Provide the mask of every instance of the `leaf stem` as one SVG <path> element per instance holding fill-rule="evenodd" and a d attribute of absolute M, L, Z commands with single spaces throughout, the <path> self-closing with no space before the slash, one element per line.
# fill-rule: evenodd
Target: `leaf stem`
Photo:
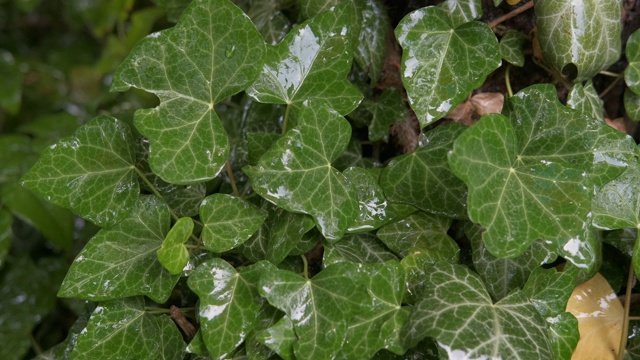
<path fill-rule="evenodd" d="M 303 254 L 301 257 L 303 261 L 303 265 L 304 271 L 303 269 L 305 279 L 308 280 L 309 280 L 308 271 L 308 261 L 305 255 Z"/>
<path fill-rule="evenodd" d="M 154 307 L 145 307 L 144 310 L 146 313 L 151 314 L 170 314 L 170 309 Z"/>
<path fill-rule="evenodd" d="M 620 343 L 618 349 L 617 360 L 623 360 L 627 343 L 629 322 L 629 316 L 631 297 L 631 291 L 633 286 L 634 272 L 633 262 L 631 262 L 628 275 L 626 289 L 624 307 L 624 313 Z M 640 233 L 637 237 L 640 238 Z"/>
<path fill-rule="evenodd" d="M 31 343 L 31 345 L 36 355 L 39 355 L 43 353 L 44 351 L 40 345 L 34 337 L 33 334 L 29 334 L 29 339 Z"/>
<path fill-rule="evenodd" d="M 605 76 L 614 77 L 614 78 L 622 76 L 621 75 L 621 74 L 608 71 L 602 70 L 604 71 L 600 71 L 599 74 Z"/>
<path fill-rule="evenodd" d="M 495 19 L 488 24 L 489 28 L 493 30 L 495 26 L 518 15 L 523 12 L 526 11 L 534 6 L 534 1 L 530 1 L 508 13 L 501 16 Z"/>
<path fill-rule="evenodd" d="M 150 189 L 153 194 L 157 197 L 162 200 L 166 203 L 166 201 L 162 195 L 161 195 L 157 189 L 149 180 L 139 168 L 135 166 L 133 166 L 133 168 L 136 173 Z M 179 218 L 177 214 L 171 208 L 167 206 L 174 221 L 177 221 Z"/>
<path fill-rule="evenodd" d="M 230 181 L 231 186 L 236 197 L 240 197 L 240 194 L 234 177 L 232 168 L 229 160 L 227 160 L 225 164 L 227 175 Z"/>
<path fill-rule="evenodd" d="M 281 135 L 283 135 L 286 133 L 287 129 L 288 120 L 290 112 L 291 106 L 291 104 L 287 104 L 287 108 L 286 108 L 283 122 L 282 127 Z"/>
<path fill-rule="evenodd" d="M 620 80 L 623 79 L 624 75 L 624 73 L 620 73 L 622 74 L 618 74 L 618 75 L 607 88 L 600 93 L 599 96 L 602 99 L 607 93 L 611 91 Z"/>
<path fill-rule="evenodd" d="M 508 63 L 505 72 L 505 82 L 507 90 L 509 97 L 513 97 L 513 93 L 510 81 L 510 73 L 511 65 L 509 64 Z"/>

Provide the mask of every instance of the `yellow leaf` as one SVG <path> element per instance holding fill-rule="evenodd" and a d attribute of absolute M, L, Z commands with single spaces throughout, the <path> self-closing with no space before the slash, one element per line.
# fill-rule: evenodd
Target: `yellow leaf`
<path fill-rule="evenodd" d="M 578 360 L 603 360 L 616 359 L 621 336 L 624 311 L 621 303 L 607 281 L 598 273 L 591 279 L 575 288 L 567 304 L 567 311 L 573 314 L 578 320 L 579 325 L 580 339 L 571 359 Z"/>

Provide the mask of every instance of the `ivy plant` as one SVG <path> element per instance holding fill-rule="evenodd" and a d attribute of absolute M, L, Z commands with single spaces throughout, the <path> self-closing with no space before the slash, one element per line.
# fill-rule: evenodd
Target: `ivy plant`
<path fill-rule="evenodd" d="M 618 320 L 621 340 L 610 350 L 618 359 L 633 358 L 640 340 L 630 319 L 634 272 L 639 272 L 640 164 L 632 120 L 640 119 L 640 35 L 625 25 L 620 0 L 587 0 L 490 3 L 477 0 L 424 1 L 397 16 L 383 0 L 274 1 L 212 0 L 135 2 L 128 0 L 73 13 L 94 38 L 104 39 L 99 62 L 82 68 L 83 79 L 108 85 L 96 98 L 77 92 L 84 114 L 50 114 L 11 128 L 13 133 L 0 136 L 0 310 L 1 359 L 22 359 L 31 347 L 38 359 L 569 359 L 583 344 L 582 313 L 566 306 L 574 289 L 601 272 L 612 288 L 606 299 L 625 293 L 625 312 Z M 0 107 L 8 120 L 28 113 L 26 60 L 12 47 L 0 50 Z M 34 329 L 56 306 L 66 309 L 72 320 L 49 350 L 40 348 Z M 44 256 L 18 243 L 27 228 L 40 234 L 53 254 Z M 472 98 L 479 93 L 501 105 L 490 109 Z M 619 108 L 612 110 L 602 101 L 614 90 Z M 627 115 L 626 127 L 614 129 L 612 117 Z"/>

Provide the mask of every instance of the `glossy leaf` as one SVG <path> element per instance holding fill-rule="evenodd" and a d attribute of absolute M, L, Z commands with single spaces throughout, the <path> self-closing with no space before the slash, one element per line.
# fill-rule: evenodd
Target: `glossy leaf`
<path fill-rule="evenodd" d="M 405 272 L 405 286 L 406 290 L 404 296 L 404 303 L 414 304 L 421 299 L 425 287 L 430 285 L 426 282 L 431 271 L 434 264 L 439 261 L 443 261 L 457 264 L 459 259 L 448 259 L 438 253 L 422 249 L 413 249 L 408 255 L 402 258 L 401 263 Z"/>
<path fill-rule="evenodd" d="M 100 226 L 111 226 L 125 218 L 135 203 L 139 195 L 138 181 L 134 171 L 135 163 L 132 135 L 127 125 L 111 117 L 99 116 L 79 128 L 73 136 L 62 139 L 44 152 L 38 161 L 22 179 L 22 184 L 54 204 L 67 208 Z"/>
<path fill-rule="evenodd" d="M 472 21 L 481 18 L 483 14 L 482 4 L 482 0 L 447 0 L 438 5 L 438 6 L 445 10 L 449 15 L 454 26 L 458 26 Z"/>
<path fill-rule="evenodd" d="M 248 13 L 253 22 L 264 38 L 265 42 L 270 45 L 274 45 L 278 43 L 284 38 L 291 28 L 291 23 L 289 20 L 280 10 L 283 1 L 260 1 L 252 3 Z"/>
<path fill-rule="evenodd" d="M 350 167 L 354 167 L 371 168 L 379 165 L 372 159 L 364 157 L 362 151 L 362 144 L 356 137 L 352 137 L 347 147 L 332 163 L 333 167 L 334 167 L 340 171 L 344 171 L 346 169 Z"/>
<path fill-rule="evenodd" d="M 329 267 L 318 273 L 311 281 L 289 271 L 283 270 L 277 270 L 266 273 L 260 278 L 259 290 L 261 295 L 267 299 L 269 303 L 284 312 L 292 320 L 298 340 L 294 345 L 294 353 L 297 358 L 322 359 L 330 359 L 335 357 L 341 349 L 347 330 L 347 323 L 353 315 L 352 311 L 360 306 L 367 298 L 366 294 L 356 286 L 355 280 L 346 274 L 357 272 L 357 265 L 348 263 L 340 263 Z"/>
<path fill-rule="evenodd" d="M 180 333 L 173 321 L 166 315 L 151 315 L 144 312 L 144 299 L 139 296 L 102 303 L 96 307 L 90 318 L 86 328 L 78 336 L 76 345 L 71 354 L 71 359 L 105 359 L 154 358 L 172 360 L 179 360 L 183 358 L 185 346 Z"/>
<path fill-rule="evenodd" d="M 456 243 L 449 237 L 447 233 L 452 221 L 452 219 L 421 212 L 410 215 L 402 220 L 386 225 L 377 231 L 377 235 L 387 247 L 402 257 L 406 256 L 413 248 L 423 249 L 440 254 L 445 258 L 450 259 L 457 259 L 460 251 Z"/>
<path fill-rule="evenodd" d="M 428 212 L 460 219 L 466 218 L 467 214 L 466 204 L 467 200 L 467 190 L 465 184 L 455 176 L 451 170 L 447 161 L 447 155 L 453 146 L 453 141 L 467 128 L 458 123 L 450 123 L 439 126 L 432 130 L 427 132 L 423 144 L 412 153 L 398 156 L 392 160 L 383 171 L 380 178 L 380 183 L 387 197 L 390 201 L 406 203 Z"/>
<path fill-rule="evenodd" d="M 327 239 L 336 240 L 342 237 L 357 215 L 358 207 L 355 193 L 343 175 L 331 166 L 331 162 L 343 151 L 350 139 L 350 124 L 336 112 L 328 108 L 322 103 L 311 103 L 315 104 L 300 110 L 296 115 L 300 122 L 297 127 L 289 131 L 276 142 L 261 158 L 257 165 L 244 167 L 243 170 L 250 179 L 253 189 L 264 198 L 289 211 L 305 213 L 313 217 L 318 228 Z"/>
<path fill-rule="evenodd" d="M 190 185 L 179 188 L 165 195 L 164 198 L 170 208 L 179 216 L 184 217 L 197 215 L 202 201 L 206 195 L 206 186 L 203 184 L 197 184 L 195 185 Z"/>
<path fill-rule="evenodd" d="M 362 26 L 358 34 L 358 39 L 354 49 L 354 59 L 359 66 L 367 72 L 371 80 L 371 86 L 375 85 L 381 77 L 382 67 L 387 48 L 386 37 L 390 26 L 390 22 L 383 2 L 379 0 L 356 1 L 356 9 L 360 14 L 362 18 L 361 22 Z M 321 2 L 314 1 L 316 4 Z"/>
<path fill-rule="evenodd" d="M 502 37 L 500 41 L 500 53 L 502 58 L 506 61 L 516 66 L 520 67 L 524 66 L 525 58 L 523 49 L 525 44 L 525 38 L 522 32 L 513 30 L 508 30 Z"/>
<path fill-rule="evenodd" d="M 594 225 L 600 228 L 611 230 L 615 229 L 636 228 L 640 228 L 640 191 L 637 185 L 640 180 L 640 165 L 636 162 L 629 167 L 624 174 L 605 185 L 596 195 L 593 202 L 593 219 Z"/>
<path fill-rule="evenodd" d="M 266 303 L 258 294 L 257 284 L 260 276 L 276 271 L 274 266 L 263 261 L 237 271 L 232 266 L 222 259 L 214 259 L 200 265 L 189 278 L 188 282 L 189 286 L 200 298 L 200 309 L 198 315 L 202 327 L 201 334 L 207 349 L 212 358 L 222 358 L 228 355 L 243 342 L 248 331 L 252 330 L 257 320 L 257 313 Z"/>
<path fill-rule="evenodd" d="M 248 158 L 250 165 L 256 165 L 264 153 L 276 142 L 280 135 L 271 133 L 248 133 L 247 136 Z"/>
<path fill-rule="evenodd" d="M 218 102 L 245 89 L 258 75 L 261 68 L 264 43 L 261 36 L 247 16 L 228 0 L 198 1 L 191 3 L 182 16 L 176 27 L 152 34 L 140 41 L 116 71 L 111 89 L 115 91 L 124 91 L 133 86 L 155 94 L 160 98 L 161 104 L 154 109 L 139 110 L 136 114 L 135 121 L 136 128 L 150 140 L 150 163 L 152 170 L 164 180 L 178 184 L 188 184 L 210 179 L 216 176 L 228 158 L 229 152 L 229 139 L 214 109 Z"/>
<path fill-rule="evenodd" d="M 636 121 L 640 121 L 640 96 L 636 94 L 627 88 L 624 94 L 624 103 L 625 111 L 631 120 Z"/>
<path fill-rule="evenodd" d="M 58 296 L 79 298 L 94 301 L 103 301 L 138 295 L 145 295 L 159 303 L 163 303 L 169 298 L 171 291 L 179 279 L 179 276 L 171 275 L 159 262 L 156 253 L 161 246 L 170 227 L 170 216 L 166 205 L 155 197 L 147 196 L 139 200 L 129 217 L 113 227 L 99 231 L 81 251 L 72 264 L 61 286 Z"/>
<path fill-rule="evenodd" d="M 383 141 L 388 142 L 389 132 L 390 126 L 397 121 L 406 119 L 408 115 L 407 110 L 402 100 L 401 93 L 393 88 L 383 91 L 376 101 L 366 100 L 362 103 L 371 114 L 372 118 L 369 127 L 369 141 Z"/>
<path fill-rule="evenodd" d="M 604 122 L 594 119 L 588 119 L 589 128 L 594 140 L 593 154 L 594 158 L 593 169 L 590 175 L 596 190 L 623 174 L 629 166 L 636 161 L 636 157 L 638 153 L 638 149 L 634 140 L 632 137 L 611 127 Z"/>
<path fill-rule="evenodd" d="M 508 99 L 504 112 L 508 117 L 499 114 L 487 115 L 457 138 L 449 160 L 452 169 L 469 187 L 468 211 L 470 219 L 486 228 L 483 239 L 488 251 L 499 257 L 513 257 L 522 254 L 535 239 L 546 239 L 558 246 L 582 237 L 590 208 L 592 187 L 588 175 L 593 164 L 592 139 L 587 131 L 584 119 L 558 102 L 554 88 L 550 86 L 533 86 Z"/>
<path fill-rule="evenodd" d="M 414 345 L 425 336 L 433 337 L 438 343 L 440 350 L 451 358 L 551 359 L 550 343 L 547 339 L 545 321 L 522 292 L 516 291 L 500 301 L 494 304 L 486 291 L 480 278 L 464 266 L 445 263 L 437 263 L 429 274 L 422 300 L 415 305 L 405 330 L 410 338 L 410 343 Z"/>
<path fill-rule="evenodd" d="M 258 229 L 267 217 L 267 213 L 256 206 L 240 198 L 225 194 L 213 194 L 204 199 L 200 208 L 200 217 L 204 225 L 202 232 L 202 239 L 205 247 L 214 252 L 220 253 L 235 248 L 250 238 Z"/>
<path fill-rule="evenodd" d="M 622 3 L 617 0 L 579 0 L 568 2 L 559 2 L 551 0 L 540 0 L 535 3 L 536 21 L 540 46 L 546 62 L 571 80 L 577 83 L 590 79 L 600 71 L 606 69 L 620 58 L 621 51 L 621 28 L 620 18 L 622 10 Z"/>
<path fill-rule="evenodd" d="M 624 72 L 625 81 L 630 90 L 637 95 L 640 95 L 640 31 L 637 30 L 632 33 L 627 42 L 625 52 L 627 59 L 630 62 Z"/>
<path fill-rule="evenodd" d="M 354 109 L 363 97 L 356 87 L 350 84 L 346 77 L 350 70 L 352 57 L 349 30 L 352 25 L 348 6 L 339 6 L 330 11 L 322 12 L 294 28 L 278 45 L 268 48 L 265 57 L 265 64 L 259 77 L 247 91 L 250 96 L 259 102 L 300 106 L 306 101 L 313 99 L 323 99 L 340 114 L 345 115 Z"/>
<path fill-rule="evenodd" d="M 296 360 L 293 350 L 293 347 L 297 340 L 291 319 L 285 315 L 273 326 L 257 334 L 258 341 L 259 341 L 274 351 L 284 360 Z"/>
<path fill-rule="evenodd" d="M 187 264 L 189 260 L 189 255 L 188 251 L 184 245 L 185 242 L 187 242 L 193 231 L 194 226 L 193 219 L 189 217 L 185 217 L 178 219 L 165 238 L 161 246 L 157 251 L 158 260 L 162 264 L 164 268 L 168 270 L 170 274 L 175 275 L 181 274 L 184 268 Z"/>
<path fill-rule="evenodd" d="M 377 263 L 383 263 L 390 260 L 397 260 L 398 258 L 374 235 L 370 233 L 363 233 L 361 234 L 347 235 L 337 243 L 328 243 L 324 244 L 323 261 L 323 266 L 329 266 L 336 263 L 347 261 L 358 264 Z"/>
<path fill-rule="evenodd" d="M 576 110 L 583 115 L 605 122 L 603 101 L 600 99 L 599 95 L 595 89 L 591 80 L 588 80 L 586 84 L 578 83 L 573 86 L 567 97 L 567 106 Z"/>
<path fill-rule="evenodd" d="M 486 24 L 474 21 L 457 25 L 444 9 L 437 7 L 425 7 L 411 13 L 403 18 L 395 31 L 395 35 L 403 49 L 402 64 L 402 81 L 407 91 L 409 102 L 423 128 L 434 121 L 440 119 L 461 102 L 476 88 L 480 86 L 491 72 L 499 67 L 501 62 L 498 43 L 493 33 Z"/>

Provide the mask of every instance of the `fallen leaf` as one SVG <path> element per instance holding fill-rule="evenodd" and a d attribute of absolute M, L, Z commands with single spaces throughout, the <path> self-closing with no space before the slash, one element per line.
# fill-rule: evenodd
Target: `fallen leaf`
<path fill-rule="evenodd" d="M 476 122 L 483 115 L 493 113 L 501 113 L 504 102 L 504 95 L 501 93 L 479 93 L 472 96 L 457 106 L 448 114 L 444 117 L 446 118 L 463 124 L 469 126 Z"/>

